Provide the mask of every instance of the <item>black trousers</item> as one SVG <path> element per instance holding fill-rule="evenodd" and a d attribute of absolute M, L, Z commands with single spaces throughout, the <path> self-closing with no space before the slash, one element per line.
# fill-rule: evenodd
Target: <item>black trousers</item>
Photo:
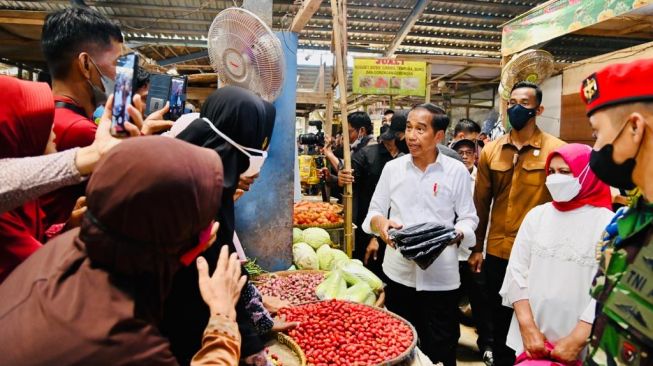
<path fill-rule="evenodd" d="M 482 353 L 486 347 L 493 347 L 492 309 L 488 300 L 487 281 L 484 267 L 480 273 L 476 273 L 471 270 L 467 261 L 458 262 L 461 281 L 460 296 L 467 296 L 472 309 L 472 315 L 478 334 L 477 345 Z"/>
<path fill-rule="evenodd" d="M 459 323 L 457 314 L 458 310 L 458 290 L 446 291 L 418 291 L 414 288 L 408 287 L 389 280 L 385 289 L 386 293 L 386 307 L 391 311 L 408 320 L 415 328 L 418 334 L 420 350 L 429 357 L 433 363 L 441 362 L 446 366 L 456 366 L 456 349 L 460 335 Z"/>
<path fill-rule="evenodd" d="M 487 254 L 484 264 L 486 273 L 489 303 L 492 310 L 492 317 L 494 341 L 493 352 L 494 360 L 496 366 L 510 366 L 514 365 L 515 359 L 515 351 L 505 345 L 513 313 L 513 309 L 506 307 L 502 305 L 502 299 L 499 293 L 505 276 L 508 260 L 507 260 Z"/>

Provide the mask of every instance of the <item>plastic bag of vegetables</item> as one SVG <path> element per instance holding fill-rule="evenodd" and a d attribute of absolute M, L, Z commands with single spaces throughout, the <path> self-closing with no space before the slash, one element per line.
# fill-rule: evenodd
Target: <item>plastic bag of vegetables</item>
<path fill-rule="evenodd" d="M 339 270 L 341 271 L 346 282 L 351 285 L 354 285 L 360 282 L 364 282 L 368 284 L 373 291 L 378 291 L 382 289 L 383 285 L 382 281 L 373 273 L 366 268 L 352 261 L 349 261 L 345 263 L 339 263 Z"/>
<path fill-rule="evenodd" d="M 370 301 L 372 306 L 376 301 L 376 297 L 373 292 L 370 286 L 365 282 L 360 282 L 348 288 L 345 293 L 344 299 L 350 301 L 358 303 L 363 303 L 367 304 Z"/>
<path fill-rule="evenodd" d="M 316 289 L 316 295 L 320 300 L 335 299 L 343 299 L 346 294 L 347 288 L 347 284 L 343 277 L 342 273 L 339 271 L 333 271 Z"/>
<path fill-rule="evenodd" d="M 300 242 L 293 245 L 293 258 L 294 262 L 298 269 L 308 269 L 315 270 L 319 269 L 318 261 L 317 256 L 315 252 L 308 244 Z"/>

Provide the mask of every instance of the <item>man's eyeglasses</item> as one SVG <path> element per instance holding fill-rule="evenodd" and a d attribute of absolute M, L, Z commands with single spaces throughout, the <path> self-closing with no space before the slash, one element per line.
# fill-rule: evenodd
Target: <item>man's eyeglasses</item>
<path fill-rule="evenodd" d="M 464 150 L 460 150 L 462 151 L 458 151 L 459 155 L 463 157 L 469 156 L 473 156 L 474 155 L 474 151 Z"/>

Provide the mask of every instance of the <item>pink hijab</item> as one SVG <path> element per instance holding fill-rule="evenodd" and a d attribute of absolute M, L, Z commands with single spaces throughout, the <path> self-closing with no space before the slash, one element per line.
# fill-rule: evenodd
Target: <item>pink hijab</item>
<path fill-rule="evenodd" d="M 586 174 L 581 179 L 581 189 L 577 196 L 568 202 L 559 202 L 553 201 L 554 207 L 561 211 L 570 211 L 583 206 L 588 205 L 612 209 L 612 200 L 609 186 L 604 183 L 596 177 L 592 170 L 588 168 Z M 547 158 L 545 169 L 548 173 L 549 166 L 552 158 L 557 155 L 561 156 L 564 161 L 568 164 L 574 177 L 578 177 L 589 164 L 591 149 L 588 145 L 574 143 L 565 145 L 551 152 Z"/>

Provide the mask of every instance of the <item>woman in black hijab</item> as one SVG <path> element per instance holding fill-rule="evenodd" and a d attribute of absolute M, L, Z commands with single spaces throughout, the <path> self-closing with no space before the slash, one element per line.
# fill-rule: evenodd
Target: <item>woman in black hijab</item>
<path fill-rule="evenodd" d="M 210 95 L 202 107 L 199 117 L 175 137 L 195 145 L 213 149 L 220 155 L 224 168 L 224 182 L 221 206 L 217 217 L 220 227 L 215 245 L 202 254 L 212 266 L 216 262 L 221 245 L 230 245 L 230 251 L 234 252 L 233 239 L 235 227 L 234 202 L 233 197 L 238 185 L 240 177 L 249 167 L 249 157 L 239 149 L 232 142 L 249 149 L 266 150 L 271 137 L 276 113 L 274 106 L 246 89 L 233 86 L 227 86 L 219 89 Z M 181 364 L 188 364 L 194 353 L 199 349 L 208 313 L 208 309 L 202 300 L 197 287 L 197 268 L 188 267 L 178 273 L 175 278 L 172 292 L 167 303 L 162 329 L 164 334 L 170 339 L 173 352 Z M 265 348 L 259 334 L 270 332 L 273 324 L 269 314 L 262 306 L 260 296 L 254 286 L 248 283 L 243 290 L 236 308 L 238 325 L 242 336 L 241 359 L 257 354 Z M 214 128 L 230 138 L 231 142 L 215 132 Z"/>

